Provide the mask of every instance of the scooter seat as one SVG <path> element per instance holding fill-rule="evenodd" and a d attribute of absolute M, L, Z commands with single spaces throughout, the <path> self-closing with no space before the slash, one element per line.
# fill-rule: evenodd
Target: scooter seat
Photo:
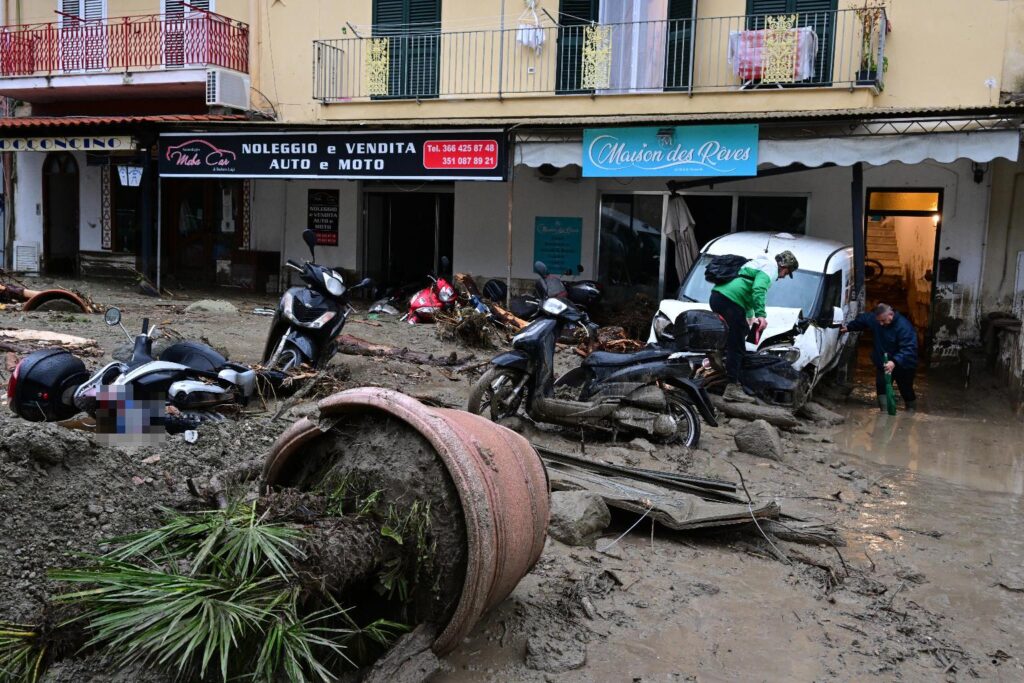
<path fill-rule="evenodd" d="M 624 366 L 666 358 L 671 355 L 672 351 L 656 347 L 643 349 L 633 353 L 620 353 L 597 351 L 584 358 L 583 365 L 593 367 Z"/>

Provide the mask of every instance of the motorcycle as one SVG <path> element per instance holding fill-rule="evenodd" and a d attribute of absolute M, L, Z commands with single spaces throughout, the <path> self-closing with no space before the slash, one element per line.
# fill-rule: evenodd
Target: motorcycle
<path fill-rule="evenodd" d="M 569 299 L 575 304 L 583 307 L 588 311 L 588 315 L 594 311 L 599 305 L 603 296 L 603 286 L 595 280 L 573 280 L 575 281 L 564 282 Z M 582 274 L 584 270 L 583 265 L 577 265 L 576 271 L 576 275 Z M 574 274 L 567 270 L 563 275 L 570 276 Z"/>
<path fill-rule="evenodd" d="M 308 228 L 301 235 L 310 252 L 310 259 L 301 264 L 290 258 L 285 265 L 298 273 L 305 286 L 292 287 L 283 294 L 274 315 L 263 353 L 264 367 L 285 372 L 304 364 L 310 365 L 317 369 L 325 367 L 337 352 L 336 340 L 353 309 L 348 302 L 351 292 L 373 285 L 368 277 L 352 287 L 347 287 L 339 271 L 315 263 L 315 233 Z"/>
<path fill-rule="evenodd" d="M 569 399 L 555 396 L 554 355 L 556 341 L 568 325 L 578 325 L 593 329 L 585 313 L 568 301 L 549 295 L 541 304 L 539 318 L 513 337 L 512 350 L 492 359 L 491 366 L 471 389 L 467 410 L 498 420 L 515 415 L 525 402 L 526 413 L 532 420 L 572 427 L 588 427 L 616 434 L 621 432 L 646 436 L 663 443 L 680 442 L 692 448 L 700 441 L 700 421 L 697 412 L 711 425 L 717 426 L 713 410 L 703 389 L 686 376 L 689 371 L 662 364 L 623 374 L 612 371 L 596 376 L 596 369 L 611 366 L 599 353 L 597 361 L 588 371 L 595 370 L 595 380 L 572 387 L 577 395 Z M 534 269 L 540 278 L 538 289 L 546 294 L 559 291 L 539 261 Z"/>
<path fill-rule="evenodd" d="M 725 366 L 725 351 L 729 325 L 717 314 L 708 310 L 690 309 L 680 314 L 674 322 L 662 315 L 655 319 L 654 328 L 659 344 L 647 347 L 658 350 L 668 358 L 676 358 L 689 363 L 692 369 L 692 379 L 699 382 L 710 392 L 721 393 L 728 382 Z M 801 407 L 809 398 L 809 379 L 807 375 L 794 369 L 788 358 L 767 352 L 761 353 L 748 353 L 743 357 L 741 381 L 747 391 L 765 403 L 795 408 Z M 752 325 L 747 338 L 756 345 L 761 330 Z"/>
<path fill-rule="evenodd" d="M 119 326 L 133 344 L 131 359 L 127 363 L 114 360 L 89 376 L 82 361 L 65 350 L 47 349 L 29 354 L 16 366 L 8 385 L 9 404 L 16 415 L 30 421 L 60 421 L 83 411 L 96 419 L 99 433 L 134 431 L 128 425 L 133 423 L 160 428 L 172 433 L 193 429 L 206 419 L 216 419 L 214 409 L 227 404 L 245 405 L 255 392 L 257 377 L 252 369 L 230 362 L 208 345 L 189 341 L 170 345 L 157 359 L 152 356 L 153 342 L 158 333 L 156 326 L 150 327 L 148 319 L 143 319 L 141 333 L 133 338 L 122 325 L 120 309 L 110 308 L 103 317 L 109 326 Z M 132 414 L 128 408 L 141 408 L 149 417 Z"/>
<path fill-rule="evenodd" d="M 411 324 L 429 323 L 434 321 L 434 316 L 439 312 L 450 309 L 457 302 L 457 297 L 454 287 L 441 275 L 436 276 L 427 274 L 432 284 L 418 292 L 410 299 L 408 312 L 401 318 Z M 447 270 L 449 262 L 446 256 L 441 258 L 441 272 Z"/>

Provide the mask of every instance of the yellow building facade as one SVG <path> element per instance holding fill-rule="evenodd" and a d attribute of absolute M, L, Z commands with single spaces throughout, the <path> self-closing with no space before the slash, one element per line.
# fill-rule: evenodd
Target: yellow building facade
<path fill-rule="evenodd" d="M 667 233 L 671 201 L 683 197 L 701 241 L 739 230 L 793 231 L 855 245 L 866 279 L 865 297 L 906 296 L 896 304 L 912 314 L 935 360 L 953 360 L 978 339 L 988 311 L 1018 306 L 1024 243 L 1017 212 L 1020 113 L 1015 98 L 1024 88 L 1024 0 L 350 0 L 342 2 L 303 0 L 6 0 L 0 41 L 0 94 L 11 99 L 5 125 L 5 259 L 11 265 L 16 243 L 38 245 L 36 267 L 47 271 L 49 234 L 66 235 L 84 254 L 133 259 L 148 272 L 190 281 L 209 271 L 210 277 L 274 291 L 285 282 L 280 263 L 303 254 L 299 233 L 309 225 L 314 200 L 337 205 L 337 228 L 322 250 L 323 260 L 390 285 L 426 275 L 448 256 L 458 270 L 527 287 L 534 259 L 560 251 L 619 296 L 672 297 L 678 284 Z M 730 177 L 680 168 L 651 172 L 595 173 L 583 141 L 608 130 L 653 146 L 690 134 L 730 136 L 754 127 L 755 171 Z M 500 175 L 373 171 L 380 141 L 421 145 L 432 134 L 490 136 L 502 146 Z M 281 152 L 231 174 L 173 174 L 138 149 L 163 153 L 186 132 L 213 146 L 237 140 L 214 133 L 245 134 Z M 62 166 L 53 149 L 26 149 L 24 141 L 78 135 L 121 136 L 134 151 L 70 149 Z M 72 215 L 48 204 L 48 181 L 77 185 L 80 204 Z M 139 190 L 120 187 L 116 167 L 135 163 L 149 170 Z M 325 160 L 326 149 L 343 150 L 348 142 L 363 161 Z M 1003 353 L 1011 374 L 1021 375 L 1021 345 Z M 554 224 L 571 236 L 567 244 L 542 244 Z M 913 195 L 902 208 L 892 203 L 900 192 Z M 368 171 L 350 172 L 345 163 L 366 163 Z"/>

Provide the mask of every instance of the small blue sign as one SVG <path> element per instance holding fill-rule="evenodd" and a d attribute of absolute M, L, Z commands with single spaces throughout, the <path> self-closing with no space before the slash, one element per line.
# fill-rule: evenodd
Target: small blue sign
<path fill-rule="evenodd" d="M 543 261 L 550 273 L 559 275 L 568 271 L 574 272 L 580 262 L 582 229 L 582 217 L 542 217 L 538 216 L 535 220 L 534 261 Z"/>
<path fill-rule="evenodd" d="M 736 125 L 704 125 L 665 127 L 605 128 L 583 130 L 583 177 L 597 177 L 696 176 L 701 177 L 736 176 L 757 176 L 759 126 L 755 124 Z"/>

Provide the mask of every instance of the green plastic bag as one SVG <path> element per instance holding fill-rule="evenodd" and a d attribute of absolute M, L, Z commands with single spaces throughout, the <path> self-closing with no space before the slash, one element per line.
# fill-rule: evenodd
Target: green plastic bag
<path fill-rule="evenodd" d="M 890 415 L 896 415 L 897 411 L 897 404 L 893 384 L 892 375 L 889 373 L 885 373 L 886 398 L 887 408 L 887 413 Z M 889 363 L 888 354 L 883 354 L 883 363 Z"/>

